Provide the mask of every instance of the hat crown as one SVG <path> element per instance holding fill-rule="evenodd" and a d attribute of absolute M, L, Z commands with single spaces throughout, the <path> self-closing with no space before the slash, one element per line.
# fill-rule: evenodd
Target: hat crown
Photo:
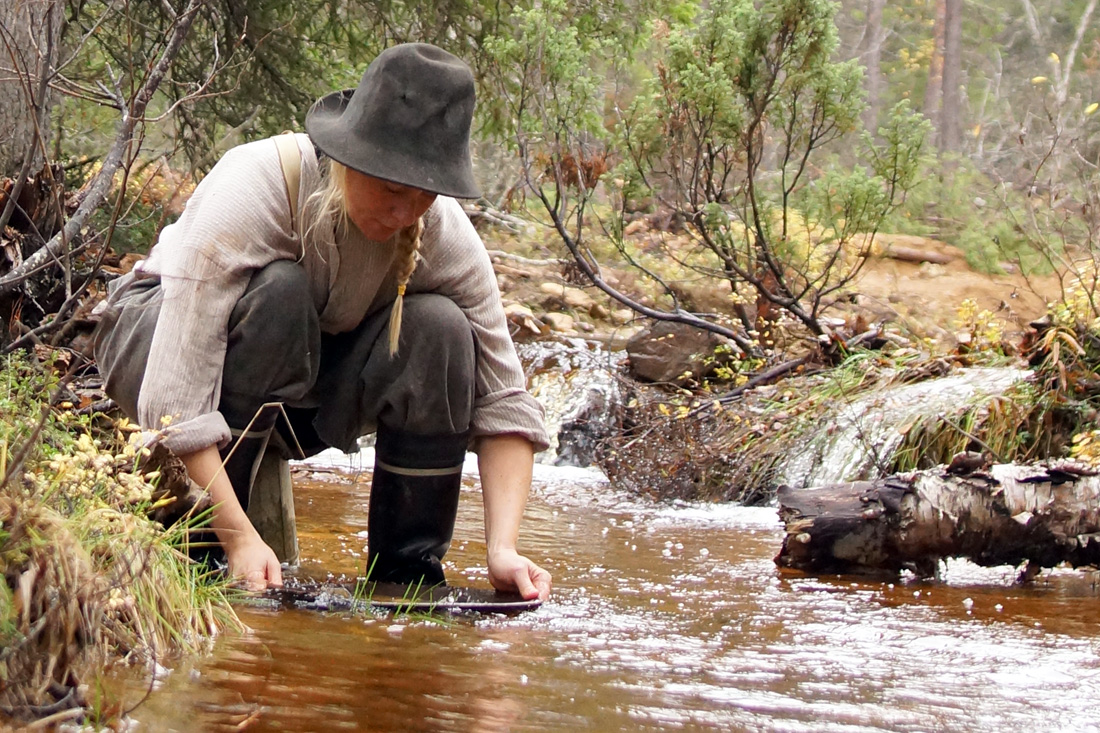
<path fill-rule="evenodd" d="M 381 53 L 369 66 L 356 89 L 328 95 L 317 102 L 308 114 L 305 127 L 320 149 L 335 160 L 363 173 L 438 193 L 462 197 L 478 197 L 469 150 L 469 136 L 475 100 L 474 78 L 468 66 L 457 57 L 430 44 L 397 45 Z"/>
<path fill-rule="evenodd" d="M 407 143 L 418 135 L 442 134 L 457 138 L 448 142 L 466 143 L 475 97 L 473 78 L 467 66 L 455 57 L 427 44 L 409 44 L 388 49 L 369 66 L 348 104 L 346 114 L 351 115 L 351 123 L 362 128 L 366 135 L 392 134 L 404 139 L 387 140 L 395 144 Z M 407 49 L 410 53 L 397 53 Z"/>

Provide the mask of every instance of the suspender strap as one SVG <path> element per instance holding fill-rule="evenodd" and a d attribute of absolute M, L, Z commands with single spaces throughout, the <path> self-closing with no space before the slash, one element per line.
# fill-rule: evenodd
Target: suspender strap
<path fill-rule="evenodd" d="M 296 136 L 292 133 L 283 133 L 273 138 L 276 145 L 282 169 L 291 216 L 292 227 L 297 234 L 301 236 L 300 222 L 298 214 L 298 203 L 299 183 L 301 168 L 301 154 L 296 140 Z"/>

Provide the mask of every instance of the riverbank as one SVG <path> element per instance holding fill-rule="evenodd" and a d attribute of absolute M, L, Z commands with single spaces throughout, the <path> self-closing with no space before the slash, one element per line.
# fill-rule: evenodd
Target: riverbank
<path fill-rule="evenodd" d="M 96 681 L 106 667 L 117 663 L 138 665 L 151 670 L 206 647 L 222 631 L 243 629 L 231 605 L 232 591 L 223 580 L 189 561 L 183 551 L 185 525 L 166 528 L 147 516 L 166 502 L 158 491 L 159 473 L 142 471 L 142 453 L 134 426 L 77 411 L 59 386 L 58 374 L 17 354 L 0 361 L 0 379 L 8 389 L 0 397 L 0 569 L 5 582 L 0 585 L 0 720 L 59 724 L 93 720 L 102 725 L 126 715 L 127 700 L 104 698 Z"/>
<path fill-rule="evenodd" d="M 961 250 L 934 239 L 880 234 L 859 275 L 823 320 L 841 335 L 869 335 L 834 364 L 817 352 L 819 344 L 796 328 L 776 333 L 776 346 L 761 359 L 737 359 L 731 346 L 686 339 L 680 351 L 665 346 L 673 336 L 653 330 L 649 354 L 676 363 L 666 383 L 638 382 L 631 342 L 645 339 L 649 321 L 625 319 L 615 302 L 594 288 L 569 282 L 567 265 L 540 259 L 533 248 L 522 257 L 497 256 L 498 278 L 505 300 L 513 304 L 515 335 L 520 340 L 558 339 L 570 353 L 577 337 L 613 350 L 627 344 L 628 358 L 609 354 L 603 379 L 565 377 L 590 390 L 593 383 L 614 384 L 618 405 L 609 409 L 602 394 L 589 409 L 574 410 L 584 420 L 596 413 L 612 427 L 588 429 L 602 441 L 590 454 L 616 487 L 659 499 L 730 501 L 752 504 L 773 502 L 778 485 L 813 480 L 810 471 L 796 465 L 847 451 L 828 471 L 847 465 L 857 468 L 845 481 L 946 464 L 960 451 L 988 452 L 994 461 L 1025 461 L 1068 456 L 1093 461 L 1098 384 L 1092 375 L 1100 354 L 1089 285 L 1067 275 L 1024 273 L 1007 262 L 999 275 L 972 270 Z M 678 297 L 699 311 L 727 312 L 730 298 L 710 279 L 679 283 Z M 602 277 L 639 302 L 653 298 L 636 272 L 603 268 Z M 633 231 L 633 245 L 644 250 L 646 237 L 667 241 L 681 235 L 657 231 Z M 571 355 L 542 360 L 576 370 L 575 363 L 595 361 Z M 950 404 L 934 399 L 936 390 L 961 381 Z M 578 432 L 575 414 L 566 427 Z"/>
<path fill-rule="evenodd" d="M 621 383 L 622 408 L 601 440 L 596 461 L 616 488 L 652 498 L 767 504 L 783 479 L 782 460 L 803 449 L 810 430 L 833 421 L 839 408 L 873 394 L 980 365 L 1004 369 L 1031 368 L 1036 376 L 1010 395 L 994 394 L 990 401 L 954 405 L 960 409 L 908 423 L 894 468 L 948 460 L 954 452 L 978 445 L 1025 456 L 1037 449 L 1037 435 L 1056 436 L 1043 451 L 1085 445 L 1093 385 L 1084 378 L 1094 363 L 1088 327 L 1076 331 L 1080 316 L 1065 312 L 1044 331 L 1027 325 L 1040 311 L 1035 297 L 1020 298 L 1014 278 L 968 273 L 960 263 L 926 276 L 898 274 L 900 259 L 871 258 L 864 274 L 864 287 L 839 309 L 852 322 L 878 320 L 892 337 L 883 350 L 853 352 L 834 369 L 811 360 L 770 382 L 740 392 L 758 364 L 712 372 L 684 384 L 638 384 L 627 371 L 613 374 Z M 97 700 L 88 685 L 105 663 L 123 661 L 154 668 L 165 660 L 199 650 L 221 631 L 240 629 L 228 587 L 190 564 L 179 550 L 181 530 L 167 530 L 145 517 L 156 504 L 156 476 L 137 470 L 140 458 L 131 427 L 95 413 L 102 392 L 57 390 L 58 375 L 69 367 L 42 352 L 36 354 L 46 367 L 15 358 L 6 363 L 5 433 L 0 440 L 4 484 L 0 494 L 0 567 L 7 583 L 0 597 L 0 646 L 4 647 L 0 706 L 16 719 L 80 720 L 84 715 L 106 720 L 126 712 L 120 700 Z M 567 266 L 528 254 L 493 257 L 517 341 L 581 337 L 602 344 L 618 344 L 645 328 L 633 315 L 570 279 Z M 949 280 L 970 280 L 963 290 L 977 296 L 980 281 L 984 300 L 921 304 Z M 688 294 L 704 307 L 711 290 Z M 626 288 L 628 273 L 604 273 Z M 1001 296 L 1011 305 L 1001 308 L 992 301 Z"/>

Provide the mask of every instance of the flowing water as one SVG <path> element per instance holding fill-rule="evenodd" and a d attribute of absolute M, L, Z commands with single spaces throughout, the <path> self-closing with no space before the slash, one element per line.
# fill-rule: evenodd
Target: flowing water
<path fill-rule="evenodd" d="M 775 510 L 726 506 L 658 505 L 615 495 L 589 470 L 540 467 L 522 538 L 525 552 L 556 575 L 553 598 L 538 610 L 514 616 L 472 615 L 426 618 L 242 607 L 238 610 L 252 632 L 219 640 L 210 655 L 161 675 L 134 716 L 141 731 L 524 731 L 711 730 L 738 731 L 1100 731 L 1100 610 L 1095 574 L 1056 570 L 1026 588 L 1013 585 L 1014 571 L 951 564 L 940 582 L 891 582 L 781 574 L 772 562 L 782 539 Z M 364 563 L 368 479 L 369 454 L 338 459 L 295 475 L 303 560 L 299 577 L 354 574 Z M 463 496 L 455 543 L 447 559 L 451 581 L 486 586 L 479 494 L 472 474 Z M 130 703 L 142 696 L 141 682 L 130 681 Z"/>
<path fill-rule="evenodd" d="M 625 358 L 624 352 L 607 352 L 599 345 L 579 339 L 566 339 L 560 343 L 543 341 L 520 345 L 518 350 L 528 378 L 528 389 L 544 408 L 545 424 L 550 440 L 548 449 L 538 454 L 535 459 L 541 463 L 584 466 L 592 463 L 601 442 L 615 433 L 624 397 L 617 374 Z"/>
<path fill-rule="evenodd" d="M 820 486 L 842 482 L 878 478 L 883 474 L 878 466 L 889 465 L 906 432 L 918 421 L 934 417 L 953 419 L 972 406 L 986 403 L 1033 376 L 1029 370 L 1006 367 L 984 368 L 977 367 L 958 370 L 950 375 L 909 384 L 901 384 L 882 388 L 848 402 L 839 401 L 830 418 L 808 436 L 800 450 L 792 452 L 780 470 L 780 482 L 795 487 Z"/>

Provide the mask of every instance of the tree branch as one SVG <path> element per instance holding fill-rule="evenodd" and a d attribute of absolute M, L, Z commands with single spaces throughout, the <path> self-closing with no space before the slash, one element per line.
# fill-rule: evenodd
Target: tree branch
<path fill-rule="evenodd" d="M 1056 95 L 1057 102 L 1061 104 L 1066 101 L 1075 58 L 1086 31 L 1088 30 L 1091 17 L 1097 6 L 1099 0 L 1091 0 L 1082 14 L 1077 27 L 1073 43 L 1067 53 L 1059 80 Z"/>
<path fill-rule="evenodd" d="M 551 217 L 556 230 L 581 270 L 596 287 L 615 300 L 641 314 L 654 319 L 682 323 L 729 338 L 734 341 L 745 354 L 753 354 L 758 351 L 757 347 L 742 334 L 706 320 L 686 311 L 666 312 L 648 307 L 620 292 L 605 282 L 580 250 L 578 244 L 566 229 L 554 206 L 540 189 L 532 187 Z"/>
<path fill-rule="evenodd" d="M 35 159 L 34 148 L 43 147 L 41 131 L 45 106 L 44 101 L 53 71 L 51 64 L 55 46 L 52 25 L 52 9 L 47 9 L 44 15 L 46 24 L 46 50 L 39 57 L 40 68 L 37 89 L 33 89 L 26 74 L 19 71 L 20 64 L 16 58 L 16 50 L 13 45 L 15 39 L 10 29 L 0 28 L 2 34 L 17 73 L 25 85 L 29 104 L 33 110 L 34 134 L 15 183 L 9 195 L 3 211 L 0 215 L 0 233 L 6 227 L 14 210 L 17 201 L 28 178 Z M 26 70 L 25 63 L 22 68 Z"/>
<path fill-rule="evenodd" d="M 114 142 L 103 160 L 102 168 L 84 192 L 79 206 L 62 230 L 43 247 L 26 259 L 20 267 L 16 268 L 0 279 L 0 295 L 11 292 L 22 284 L 31 272 L 43 266 L 49 259 L 54 258 L 80 233 L 90 217 L 105 199 L 126 151 L 134 139 L 135 129 L 153 95 L 179 52 L 203 0 L 190 0 L 187 9 L 179 15 L 161 55 L 120 119 Z"/>

